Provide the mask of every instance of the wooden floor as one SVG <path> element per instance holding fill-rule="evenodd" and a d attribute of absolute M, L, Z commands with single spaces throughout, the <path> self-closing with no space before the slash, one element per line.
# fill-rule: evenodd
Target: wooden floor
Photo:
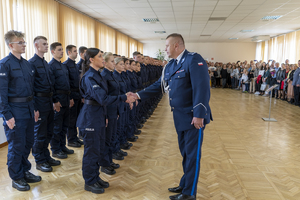
<path fill-rule="evenodd" d="M 212 89 L 211 104 L 214 121 L 206 127 L 202 152 L 201 169 L 198 187 L 197 199 L 210 199 L 214 200 L 229 199 L 251 199 L 255 200 L 300 199 L 300 133 L 299 128 L 300 108 L 279 100 L 272 100 L 272 117 L 276 118 L 279 122 L 265 122 L 260 118 L 268 116 L 269 99 L 228 89 Z M 55 167 L 53 173 L 44 173 L 36 170 L 32 155 L 30 159 L 33 173 L 41 175 L 43 179 L 41 183 L 31 184 L 31 192 L 19 192 L 11 188 L 11 181 L 7 172 L 6 159 L 7 147 L 0 149 L 0 199 L 77 199 L 88 200 L 92 199 L 115 200 L 167 200 L 170 194 L 167 190 L 168 187 L 177 186 L 182 175 L 181 156 L 178 148 L 177 137 L 166 95 L 151 117 L 146 123 L 138 140 L 131 149 L 124 161 L 118 161 L 121 167 L 113 177 L 101 173 L 101 177 L 109 182 L 110 186 L 103 194 L 97 195 L 83 190 L 84 183 L 81 172 L 81 164 L 83 148 L 75 149 L 75 153 L 67 159 L 62 161 L 62 165 Z"/>

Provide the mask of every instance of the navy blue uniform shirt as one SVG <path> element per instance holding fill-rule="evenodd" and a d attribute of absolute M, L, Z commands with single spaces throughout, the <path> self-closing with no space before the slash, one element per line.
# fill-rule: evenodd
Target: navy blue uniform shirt
<path fill-rule="evenodd" d="M 76 66 L 80 74 L 82 71 L 82 64 L 84 61 L 81 57 L 80 61 L 76 64 Z"/>
<path fill-rule="evenodd" d="M 115 70 L 113 73 L 113 75 L 115 79 L 116 80 L 118 81 L 120 89 L 120 94 L 126 94 L 127 90 L 127 85 L 121 74 L 122 73 L 120 73 Z M 124 102 L 120 102 L 119 105 L 119 109 L 118 107 L 119 114 L 120 114 L 124 113 L 125 109 L 125 107 L 126 103 Z"/>
<path fill-rule="evenodd" d="M 126 83 L 127 89 L 126 87 L 126 92 L 128 92 L 132 91 L 131 88 L 131 80 L 129 78 L 127 73 L 126 72 L 122 72 L 121 75 L 121 76 Z"/>
<path fill-rule="evenodd" d="M 4 120 L 8 120 L 14 117 L 16 119 L 26 119 L 34 117 L 34 100 L 28 102 L 16 103 L 9 102 L 8 99 L 10 96 L 16 98 L 34 96 L 33 86 L 34 88 L 34 70 L 31 64 L 26 60 L 21 57 L 21 59 L 19 59 L 10 53 L 7 57 L 3 58 L 0 62 L 0 113 L 4 118 Z"/>
<path fill-rule="evenodd" d="M 112 96 L 116 96 L 120 95 L 120 87 L 118 82 L 113 76 L 113 72 L 112 72 L 107 69 L 105 67 L 101 73 L 101 75 L 106 82 L 108 90 L 108 95 Z M 107 116 L 109 119 L 112 118 L 117 118 L 119 113 L 118 112 L 118 104 L 107 105 Z"/>
<path fill-rule="evenodd" d="M 70 95 L 70 99 L 80 99 L 79 87 L 79 83 L 80 75 L 77 67 L 76 66 L 76 62 L 69 58 L 62 64 L 65 64 L 67 67 L 69 74 L 69 80 L 71 93 Z"/>
<path fill-rule="evenodd" d="M 136 91 L 138 87 L 138 83 L 136 78 L 134 74 L 134 72 L 128 71 L 127 70 L 127 74 L 131 82 L 131 86 L 130 84 L 131 90 L 129 91 L 135 92 Z"/>
<path fill-rule="evenodd" d="M 50 67 L 44 58 L 39 57 L 36 53 L 29 61 L 32 65 L 35 71 L 34 86 L 34 92 L 37 93 L 48 93 L 48 94 L 54 91 L 54 86 L 53 79 L 51 82 L 51 76 L 53 76 Z M 39 97 L 35 96 L 34 99 L 34 106 L 36 111 L 42 112 L 46 112 L 54 109 L 52 103 L 53 105 L 52 97 Z"/>
<path fill-rule="evenodd" d="M 81 80 L 80 85 L 80 89 L 82 97 L 86 100 L 93 100 L 100 104 L 98 105 L 92 105 L 84 104 L 81 110 L 77 120 L 77 126 L 81 129 L 86 129 L 87 131 L 92 130 L 98 130 L 102 127 L 106 127 L 105 117 L 106 113 L 105 112 L 105 106 L 111 105 L 113 104 L 117 104 L 122 101 L 126 101 L 127 98 L 126 95 L 113 96 L 109 96 L 107 87 L 106 82 L 101 75 L 100 72 L 95 70 L 94 68 L 90 67 L 88 71 L 84 75 Z"/>
<path fill-rule="evenodd" d="M 70 92 L 69 76 L 67 68 L 65 65 L 53 58 L 49 63 L 50 68 L 55 78 L 54 90 L 53 99 L 54 103 L 60 102 L 62 106 L 69 106 L 69 95 L 65 94 L 61 94 L 57 92 L 57 90 L 61 90 L 63 91 Z"/>

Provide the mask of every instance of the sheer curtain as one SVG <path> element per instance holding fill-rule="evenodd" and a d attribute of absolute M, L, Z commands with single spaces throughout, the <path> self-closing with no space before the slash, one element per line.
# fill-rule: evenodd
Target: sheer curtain
<path fill-rule="evenodd" d="M 121 33 L 117 31 L 116 36 L 116 44 L 117 54 L 121 55 L 122 56 L 129 57 L 128 47 L 129 43 L 128 40 L 128 36 Z"/>
<path fill-rule="evenodd" d="M 100 49 L 105 52 L 117 53 L 116 52 L 116 31 L 113 29 L 99 22 L 96 22 L 96 47 Z"/>
<path fill-rule="evenodd" d="M 58 40 L 58 29 L 57 31 L 58 23 L 58 9 L 59 3 L 52 0 L 38 0 L 40 1 L 32 0 L 13 0 L 13 16 L 14 20 L 13 25 L 13 29 L 16 30 L 21 31 L 25 33 L 25 40 L 27 43 L 26 51 L 24 55 L 23 54 L 24 58 L 29 59 L 33 56 L 35 52 L 34 50 L 33 39 L 37 36 L 41 35 L 47 38 L 49 44 L 53 42 Z M 51 54 L 49 49 L 49 53 L 45 54 L 45 59 L 49 62 L 51 58 Z"/>
<path fill-rule="evenodd" d="M 0 59 L 1 59 L 8 55 L 9 51 L 8 47 L 6 45 L 4 40 L 4 36 L 6 32 L 12 29 L 12 18 L 13 20 L 12 13 L 12 1 L 10 0 L 1 0 L 0 7 L 0 20 L 2 25 L 0 27 L 0 36 L 2 43 L 1 41 L 0 50 Z"/>
<path fill-rule="evenodd" d="M 139 42 L 138 41 L 137 47 L 137 51 L 139 51 L 142 55 L 143 53 L 143 43 Z"/>
<path fill-rule="evenodd" d="M 91 47 L 95 47 L 96 46 L 95 37 L 96 27 L 95 20 L 89 17 L 77 12 L 76 11 L 61 4 L 59 4 L 59 26 L 60 30 L 59 35 L 59 42 L 61 42 L 63 47 L 64 47 L 64 56 L 61 61 L 63 61 L 67 59 L 67 55 L 65 51 L 65 47 L 70 44 L 74 45 L 78 48 L 81 46 Z M 78 55 L 77 60 L 79 60 L 80 59 Z"/>
<path fill-rule="evenodd" d="M 286 59 L 289 59 L 291 65 L 297 63 L 300 58 L 300 31 L 295 31 L 278 37 L 271 38 L 269 41 L 257 43 L 256 55 L 260 54 L 263 60 L 266 61 L 270 59 L 276 60 L 276 61 L 280 63 L 284 63 Z"/>
<path fill-rule="evenodd" d="M 128 57 L 133 57 L 133 52 L 137 51 L 138 41 L 134 39 L 130 38 L 129 39 L 128 49 L 129 53 Z"/>

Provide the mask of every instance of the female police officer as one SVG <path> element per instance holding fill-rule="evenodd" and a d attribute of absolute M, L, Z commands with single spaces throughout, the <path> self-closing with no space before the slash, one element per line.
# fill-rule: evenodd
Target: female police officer
<path fill-rule="evenodd" d="M 104 188 L 106 188 L 110 185 L 99 177 L 99 167 L 101 164 L 103 148 L 105 147 L 105 131 L 106 121 L 105 117 L 106 113 L 106 105 L 117 104 L 122 101 L 133 102 L 134 100 L 131 95 L 127 95 L 111 96 L 107 95 L 107 86 L 100 73 L 99 69 L 103 68 L 103 62 L 104 62 L 102 54 L 100 50 L 96 48 L 89 48 L 85 54 L 85 60 L 83 64 L 82 72 L 83 76 L 80 83 L 80 90 L 84 99 L 84 105 L 78 117 L 77 126 L 82 132 L 84 140 L 84 152 L 82 164 L 83 177 L 85 181 L 85 190 L 99 194 L 104 192 Z"/>

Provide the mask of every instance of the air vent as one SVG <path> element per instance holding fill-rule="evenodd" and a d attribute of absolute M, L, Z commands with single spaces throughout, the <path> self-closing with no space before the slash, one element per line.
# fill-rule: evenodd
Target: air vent
<path fill-rule="evenodd" d="M 260 19 L 263 21 L 267 21 L 276 20 L 282 17 L 282 15 L 279 15 L 275 16 L 266 16 Z"/>
<path fill-rule="evenodd" d="M 242 30 L 239 32 L 245 33 L 249 32 L 253 32 L 255 30 Z"/>
<path fill-rule="evenodd" d="M 224 21 L 228 18 L 226 17 L 211 17 L 210 16 L 209 21 Z"/>
<path fill-rule="evenodd" d="M 227 38 L 230 40 L 237 40 L 239 38 Z"/>
<path fill-rule="evenodd" d="M 159 19 L 157 18 L 143 18 L 144 23 L 145 22 L 149 22 L 152 23 L 159 22 Z"/>
<path fill-rule="evenodd" d="M 200 37 L 210 37 L 212 35 L 200 35 Z"/>
<path fill-rule="evenodd" d="M 161 34 L 166 33 L 166 31 L 155 31 L 153 32 Z"/>

